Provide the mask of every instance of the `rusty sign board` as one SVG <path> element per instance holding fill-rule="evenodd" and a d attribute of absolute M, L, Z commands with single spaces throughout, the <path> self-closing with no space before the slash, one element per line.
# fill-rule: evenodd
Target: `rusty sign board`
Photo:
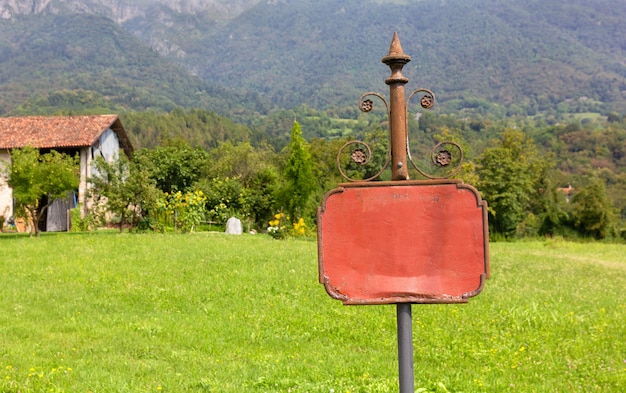
<path fill-rule="evenodd" d="M 436 303 L 463 303 L 480 292 L 489 273 L 487 206 L 475 189 L 459 180 L 441 179 L 418 181 L 360 182 L 343 184 L 327 193 L 318 211 L 318 235 L 319 279 L 330 296 L 347 304 Z"/>

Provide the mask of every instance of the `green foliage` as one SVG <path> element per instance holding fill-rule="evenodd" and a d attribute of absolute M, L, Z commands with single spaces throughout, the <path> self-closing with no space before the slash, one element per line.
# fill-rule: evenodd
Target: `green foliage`
<path fill-rule="evenodd" d="M 232 215 L 239 217 L 257 228 L 264 228 L 267 221 L 274 211 L 275 207 L 275 196 L 279 182 L 279 178 L 276 166 L 277 156 L 269 147 L 265 146 L 254 147 L 248 142 L 236 144 L 225 142 L 210 151 L 209 156 L 210 165 L 208 177 L 199 181 L 195 186 L 203 190 L 208 197 L 209 214 L 218 222 L 223 223 Z"/>
<path fill-rule="evenodd" d="M 230 119 L 219 115 L 212 111 L 197 109 L 185 110 L 178 108 L 168 112 L 125 112 L 120 117 L 125 127 L 136 139 L 136 146 L 153 149 L 160 146 L 166 146 L 180 144 L 180 141 L 184 141 L 194 148 L 202 148 L 207 151 L 218 147 L 220 143 L 227 141 L 234 144 L 249 141 L 253 139 L 258 142 L 264 138 L 257 133 L 253 133 L 249 128 Z"/>
<path fill-rule="evenodd" d="M 544 236 L 552 236 L 557 235 L 562 236 L 571 234 L 566 232 L 573 230 L 570 226 L 571 221 L 571 217 L 564 194 L 558 191 L 553 179 L 551 179 L 547 173 L 544 173 L 538 182 L 539 186 L 538 191 L 535 197 L 531 199 L 531 209 L 538 216 L 536 225 L 531 232 L 526 234 L 533 236 L 539 235 Z"/>
<path fill-rule="evenodd" d="M 313 165 L 308 143 L 303 139 L 301 128 L 299 122 L 294 122 L 292 130 L 290 143 L 287 149 L 288 158 L 284 168 L 284 176 L 286 184 L 280 192 L 280 200 L 292 222 L 297 222 L 298 219 L 304 215 L 311 195 L 316 190 L 316 180 L 313 175 Z"/>
<path fill-rule="evenodd" d="M 36 96 L 26 101 L 13 111 L 14 115 L 26 116 L 39 114 L 44 115 L 50 114 L 61 115 L 90 114 L 106 114 L 124 111 L 123 105 L 118 105 L 108 100 L 99 92 L 79 88 L 77 89 L 64 89 L 52 92 L 44 96 Z"/>
<path fill-rule="evenodd" d="M 128 160 L 126 156 L 122 155 L 112 162 L 107 162 L 99 156 L 95 161 L 94 171 L 90 180 L 92 187 L 91 191 L 96 201 L 95 208 L 100 207 L 103 203 L 108 212 L 118 215 L 120 233 L 126 223 L 130 224 L 131 230 L 142 219 L 147 217 L 149 213 L 155 211 L 157 202 L 161 192 L 157 190 L 155 182 L 150 178 L 147 170 L 138 166 L 133 162 Z"/>
<path fill-rule="evenodd" d="M 269 169 L 275 168 L 275 163 L 277 159 L 276 153 L 269 147 L 265 145 L 254 147 L 248 142 L 234 143 L 230 141 L 225 141 L 209 151 L 209 160 L 211 163 L 209 170 L 209 177 L 231 178 L 238 179 L 246 186 L 250 185 L 259 174 Z"/>
<path fill-rule="evenodd" d="M 11 163 L 8 180 L 8 184 L 11 188 L 18 207 L 18 212 L 22 211 L 24 219 L 32 219 L 34 225 L 32 229 L 39 237 L 39 222 L 48 206 L 56 199 L 66 197 L 68 193 L 78 188 L 79 179 L 78 164 L 78 157 L 70 157 L 57 151 L 41 154 L 35 149 L 28 147 L 21 149 L 16 149 L 11 152 Z"/>
<path fill-rule="evenodd" d="M 463 180 L 465 183 L 473 185 L 478 183 L 479 180 L 476 171 L 476 164 L 467 158 L 472 157 L 472 148 L 459 129 L 450 129 L 444 126 L 440 129 L 440 133 L 434 135 L 434 139 L 439 143 L 444 143 L 443 148 L 451 153 L 452 157 L 450 168 L 442 167 L 439 172 L 446 175 L 452 171 L 456 171 L 452 177 Z M 460 164 L 460 158 L 462 154 L 464 161 Z M 458 145 L 458 147 L 454 145 L 450 145 L 449 143 Z"/>
<path fill-rule="evenodd" d="M 584 236 L 590 236 L 597 239 L 601 239 L 611 235 L 612 226 L 614 221 L 612 207 L 607 195 L 605 185 L 603 181 L 596 178 L 591 178 L 587 186 L 580 189 L 574 196 L 572 200 L 573 215 L 575 220 L 576 225 Z"/>
<path fill-rule="evenodd" d="M 138 166 L 143 170 L 147 171 L 150 178 L 156 182 L 156 186 L 163 192 L 170 193 L 174 193 L 178 191 L 185 192 L 189 191 L 195 183 L 205 176 L 208 170 L 208 153 L 204 150 L 200 148 L 194 148 L 184 141 L 169 144 L 165 146 L 159 146 L 153 149 L 143 149 L 135 152 L 134 159 Z"/>
<path fill-rule="evenodd" d="M 215 177 L 209 180 L 198 183 L 197 187 L 204 191 L 207 199 L 208 216 L 211 220 L 224 225 L 231 216 L 237 216 L 246 217 L 253 213 L 246 210 L 246 195 L 243 184 L 237 179 Z"/>
<path fill-rule="evenodd" d="M 207 198 L 202 191 L 198 191 L 182 193 L 178 191 L 173 194 L 165 194 L 165 198 L 160 203 L 159 209 L 164 211 L 169 215 L 175 217 L 175 228 L 179 223 L 183 232 L 193 232 L 196 227 L 205 219 L 205 210 Z"/>
<path fill-rule="evenodd" d="M 536 191 L 535 185 L 539 182 L 543 174 L 541 170 L 542 164 L 541 159 L 532 140 L 522 132 L 509 129 L 504 131 L 496 147 L 486 149 L 477 160 L 477 171 L 479 178 L 477 185 L 484 199 L 488 201 L 489 207 L 489 222 L 490 228 L 493 232 L 502 234 L 507 237 L 513 236 L 518 232 L 518 227 L 524 220 L 529 209 L 531 200 Z"/>
<path fill-rule="evenodd" d="M 90 211 L 84 214 L 84 207 L 80 204 L 74 208 L 70 209 L 70 217 L 71 223 L 70 232 L 78 232 L 91 231 L 99 228 L 106 223 L 103 216 L 99 214 L 95 211 Z"/>
<path fill-rule="evenodd" d="M 258 116 L 276 112 L 276 106 L 290 109 L 305 106 L 329 111 L 329 118 L 318 117 L 331 136 L 347 136 L 344 128 L 332 119 L 354 111 L 353 99 L 379 85 L 385 69 L 377 60 L 387 53 L 392 25 L 398 27 L 405 51 L 414 58 L 405 68 L 405 74 L 414 84 L 434 86 L 441 105 L 449 112 L 483 116 L 488 113 L 513 116 L 581 112 L 622 112 L 626 106 L 622 91 L 625 82 L 621 23 L 625 11 L 608 1 L 548 1 L 518 4 L 494 0 L 450 1 L 444 5 L 423 1 L 386 2 L 350 0 L 340 3 L 325 1 L 288 2 L 279 7 L 262 1 L 234 19 L 215 21 L 215 12 L 174 11 L 163 5 L 118 26 L 93 3 L 84 6 L 92 11 L 74 15 L 67 10 L 26 16 L 14 16 L 0 24 L 0 113 L 30 114 L 34 113 L 128 108 L 134 111 L 170 111 L 177 107 L 210 109 L 253 124 Z M 289 137 L 288 127 L 266 127 L 270 131 L 285 144 Z M 297 117 L 306 130 L 312 129 L 303 117 Z M 360 31 L 372 32 L 366 37 L 353 33 Z M 276 118 L 272 125 L 287 122 Z M 316 136 L 305 132 L 306 139 Z M 81 99 L 93 95 L 87 102 Z"/>
<path fill-rule="evenodd" d="M 276 199 L 276 195 L 279 184 L 279 176 L 277 172 L 274 168 L 267 168 L 254 176 L 249 182 L 247 186 L 244 190 L 244 202 L 243 206 L 246 217 L 256 224 L 258 228 L 263 228 L 265 223 L 271 216 L 277 205 Z"/>
<path fill-rule="evenodd" d="M 0 113 L 26 115 L 38 114 L 119 113 L 134 145 L 147 150 L 137 152 L 138 162 L 166 192 L 202 190 L 220 195 L 212 208 L 214 217 L 239 214 L 262 229 L 288 197 L 276 191 L 289 183 L 285 172 L 287 156 L 275 155 L 290 144 L 294 118 L 301 126 L 302 139 L 308 141 L 314 183 L 305 210 L 289 216 L 311 218 L 324 193 L 341 181 L 335 163 L 337 151 L 348 139 L 366 140 L 373 148 L 373 159 L 367 166 L 348 165 L 349 176 L 364 179 L 376 174 L 388 156 L 387 117 L 381 107 L 364 116 L 353 101 L 365 91 L 383 91 L 380 77 L 389 71 L 377 61 L 388 51 L 389 26 L 398 25 L 404 49 L 413 59 L 403 71 L 410 80 L 406 90 L 422 85 L 434 89 L 438 105 L 418 119 L 410 106 L 408 119 L 411 153 L 415 160 L 429 160 L 432 143 L 445 139 L 462 142 L 467 162 L 458 176 L 489 191 L 494 233 L 520 236 L 590 234 L 556 190 L 571 183 L 579 191 L 585 188 L 586 178 L 593 175 L 604 182 L 609 206 L 614 207 L 618 227 L 626 227 L 626 131 L 624 89 L 623 9 L 607 1 L 550 1 L 511 4 L 493 0 L 464 2 L 455 0 L 442 5 L 429 2 L 346 1 L 340 4 L 328 1 L 286 3 L 279 7 L 263 2 L 234 19 L 215 22 L 210 15 L 166 11 L 169 29 L 161 29 L 163 19 L 141 16 L 120 26 L 98 15 L 60 12 L 16 17 L 0 21 Z M 535 142 L 539 155 L 554 162 L 554 168 L 544 163 L 530 169 L 528 176 L 507 175 L 523 168 L 512 153 L 491 150 L 491 141 L 508 128 L 520 130 Z M 471 166 L 485 150 L 482 163 L 494 169 L 500 160 L 505 166 L 495 171 L 492 183 Z M 163 58 L 135 37 L 151 42 L 167 42 L 169 47 L 154 47 L 163 54 L 169 53 L 178 65 Z M 510 189 L 497 189 L 498 175 L 505 184 L 512 177 L 520 180 Z M 188 70 L 218 84 L 228 83 L 228 88 L 218 87 L 189 74 Z M 229 187 L 211 189 L 212 179 L 229 182 Z M 367 37 L 354 35 L 355 30 L 372 32 Z M 378 179 L 389 179 L 387 170 Z"/>
<path fill-rule="evenodd" d="M 355 162 L 351 159 L 341 158 L 342 163 L 348 161 L 347 168 L 347 176 L 353 179 L 368 179 L 373 178 L 373 180 L 390 180 L 392 173 L 388 170 L 379 175 L 378 178 L 374 178 L 384 166 L 388 159 L 390 146 L 388 132 L 378 127 L 375 131 L 365 134 L 365 142 L 372 148 L 371 158 L 368 162 L 362 165 Z"/>

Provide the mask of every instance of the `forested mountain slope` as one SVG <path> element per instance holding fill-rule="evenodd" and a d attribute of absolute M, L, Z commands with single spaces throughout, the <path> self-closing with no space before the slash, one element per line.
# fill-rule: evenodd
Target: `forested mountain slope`
<path fill-rule="evenodd" d="M 256 106 L 253 95 L 238 94 L 189 74 L 184 68 L 159 55 L 111 20 L 98 15 L 82 14 L 37 14 L 17 17 L 9 20 L 0 20 L 0 113 L 38 113 L 43 111 L 68 110 L 83 111 L 87 109 L 116 111 L 131 110 L 145 110 L 168 111 L 178 107 L 210 108 L 222 112 L 246 108 L 253 111 Z"/>
<path fill-rule="evenodd" d="M 504 113 L 526 115 L 554 109 L 581 98 L 603 110 L 626 112 L 626 3 L 609 0 L 532 0 L 523 2 L 508 0 L 419 0 L 402 2 L 351 0 L 243 0 L 239 1 L 149 0 L 136 1 L 86 0 L 0 0 L 0 92 L 0 111 L 7 112 L 31 96 L 39 97 L 61 89 L 83 89 L 96 91 L 106 99 L 130 109 L 167 108 L 174 106 L 213 108 L 230 114 L 245 108 L 262 112 L 269 108 L 260 104 L 260 96 L 283 108 L 304 104 L 321 109 L 350 106 L 363 91 L 385 91 L 382 81 L 389 73 L 379 59 L 386 54 L 393 31 L 399 32 L 404 51 L 413 57 L 405 69 L 411 87 L 423 86 L 433 89 L 444 109 L 454 110 L 495 102 L 506 109 Z M 161 61 L 164 56 L 184 67 L 188 73 Z M 211 84 L 194 79 L 194 74 Z"/>
<path fill-rule="evenodd" d="M 380 88 L 381 81 L 389 73 L 378 61 L 386 54 L 393 30 L 398 31 L 405 51 L 414 60 L 405 67 L 405 75 L 411 79 L 411 86 L 429 86 L 442 100 L 480 98 L 510 106 L 520 106 L 529 111 L 541 110 L 564 100 L 585 96 L 598 101 L 624 104 L 626 85 L 626 3 L 604 0 L 563 2 L 559 0 L 526 1 L 482 0 L 415 1 L 397 5 L 352 0 L 342 1 L 322 0 L 318 1 L 290 1 L 280 5 L 261 3 L 224 26 L 200 52 L 188 52 L 187 60 L 207 79 L 217 82 L 226 80 L 266 94 L 282 106 L 306 103 L 318 107 L 326 107 L 356 96 L 365 89 Z"/>

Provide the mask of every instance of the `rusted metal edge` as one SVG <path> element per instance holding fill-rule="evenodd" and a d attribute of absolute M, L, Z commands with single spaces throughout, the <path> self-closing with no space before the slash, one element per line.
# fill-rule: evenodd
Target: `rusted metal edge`
<path fill-rule="evenodd" d="M 457 188 L 460 189 L 466 189 L 473 193 L 476 199 L 477 207 L 480 207 L 486 209 L 486 201 L 483 200 L 479 192 L 474 186 L 473 186 L 462 182 L 457 184 Z"/>
<path fill-rule="evenodd" d="M 457 188 L 467 189 L 474 193 L 478 207 L 482 208 L 483 218 L 482 216 L 483 224 L 484 248 L 485 262 L 485 266 L 486 278 L 491 278 L 490 267 L 489 240 L 488 219 L 488 202 L 481 197 L 480 194 L 476 188 L 472 186 L 467 184 L 462 183 L 457 185 Z"/>
<path fill-rule="evenodd" d="M 317 215 L 318 226 L 317 224 L 318 252 L 318 279 L 321 284 L 323 284 L 328 294 L 333 298 L 340 300 L 345 300 L 346 296 L 334 291 L 328 284 L 328 278 L 324 275 L 323 246 L 322 228 L 323 226 L 322 214 L 326 209 L 326 202 L 329 197 L 335 194 L 341 193 L 344 191 L 344 187 L 339 187 L 327 192 L 324 196 L 321 204 L 318 208 Z"/>
<path fill-rule="evenodd" d="M 463 296 L 450 296 L 442 297 L 423 296 L 412 294 L 411 295 L 394 297 L 386 297 L 379 300 L 375 299 L 361 300 L 351 299 L 353 300 L 342 300 L 343 305 L 374 305 L 397 304 L 403 303 L 418 304 L 463 304 L 468 303 L 468 298 Z"/>
<path fill-rule="evenodd" d="M 337 184 L 339 188 L 371 187 L 392 186 L 438 185 L 447 184 L 463 184 L 463 181 L 459 179 L 448 179 L 443 178 L 439 179 L 419 180 L 378 181 L 371 182 L 361 181 L 347 183 L 343 183 Z M 333 190 L 328 193 L 330 193 L 335 190 Z"/>
<path fill-rule="evenodd" d="M 323 284 L 326 291 L 329 296 L 337 300 L 341 300 L 344 304 L 350 304 L 348 299 L 350 298 L 347 295 L 343 294 L 339 291 L 329 284 L 329 279 L 326 275 L 325 277 L 320 271 L 320 283 L 322 283 Z"/>
<path fill-rule="evenodd" d="M 479 285 L 476 289 L 460 296 L 444 295 L 437 295 L 403 294 L 400 293 L 382 298 L 378 299 L 365 299 L 361 300 L 355 299 L 349 299 L 344 295 L 325 284 L 326 289 L 330 296 L 338 300 L 342 301 L 344 305 L 378 305 L 403 303 L 420 304 L 461 304 L 468 303 L 468 299 L 477 295 L 483 290 L 487 275 L 483 273 L 480 277 Z"/>
<path fill-rule="evenodd" d="M 485 281 L 488 278 L 486 273 L 484 273 L 480 275 L 480 279 L 479 286 L 475 290 L 462 295 L 464 298 L 468 298 L 473 297 L 477 295 L 482 291 L 484 287 Z"/>

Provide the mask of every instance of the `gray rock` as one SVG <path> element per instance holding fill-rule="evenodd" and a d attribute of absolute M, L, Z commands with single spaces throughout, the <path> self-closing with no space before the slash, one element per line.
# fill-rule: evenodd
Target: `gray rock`
<path fill-rule="evenodd" d="M 241 220 L 238 219 L 234 217 L 230 217 L 232 218 L 229 218 L 226 224 L 226 228 L 225 232 L 226 234 L 241 235 L 242 233 L 242 225 Z"/>

